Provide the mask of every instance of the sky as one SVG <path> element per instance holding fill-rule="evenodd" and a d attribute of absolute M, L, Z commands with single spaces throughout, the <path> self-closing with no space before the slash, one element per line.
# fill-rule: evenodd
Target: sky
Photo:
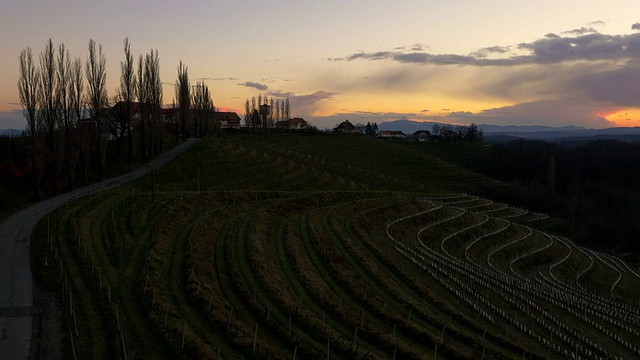
<path fill-rule="evenodd" d="M 347 119 L 354 123 L 381 122 L 402 119 L 460 124 L 579 126 L 590 128 L 640 125 L 640 3 L 636 0 L 481 0 L 398 0 L 394 1 L 356 0 L 293 1 L 203 0 L 168 1 L 164 0 L 108 1 L 78 0 L 3 0 L 0 22 L 0 128 L 25 128 L 17 87 L 19 53 L 29 46 L 37 57 L 50 37 L 56 47 L 63 42 L 72 56 L 86 60 L 90 38 L 103 47 L 107 60 L 107 90 L 113 98 L 119 81 L 124 39 L 128 36 L 134 58 L 156 48 L 159 54 L 165 104 L 172 104 L 179 60 L 187 64 L 191 82 L 204 81 L 209 87 L 216 108 L 236 112 L 243 117 L 245 100 L 258 95 L 290 100 L 292 116 L 300 116 L 319 128 L 330 128 Z"/>

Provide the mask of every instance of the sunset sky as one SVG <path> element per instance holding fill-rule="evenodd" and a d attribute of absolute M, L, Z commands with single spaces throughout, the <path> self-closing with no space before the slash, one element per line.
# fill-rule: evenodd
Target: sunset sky
<path fill-rule="evenodd" d="M 573 125 L 595 128 L 618 126 L 640 126 L 640 2 L 636 0 L 539 0 L 449 1 L 421 0 L 375 1 L 367 0 L 283 1 L 178 1 L 4 0 L 0 12 L 0 128 L 25 128 L 17 91 L 19 51 L 29 46 L 37 57 L 50 37 L 56 46 L 63 42 L 74 58 L 86 59 L 89 38 L 102 45 L 107 58 L 108 95 L 112 97 L 119 81 L 123 39 L 128 36 L 134 56 L 158 49 L 166 105 L 173 102 L 177 63 L 181 60 L 187 64 L 192 84 L 203 79 L 210 88 L 216 107 L 244 114 L 244 100 L 260 94 L 276 98 L 289 97 L 293 116 L 301 116 L 319 128 L 331 127 L 345 119 L 361 123 L 407 119 L 460 124 Z"/>

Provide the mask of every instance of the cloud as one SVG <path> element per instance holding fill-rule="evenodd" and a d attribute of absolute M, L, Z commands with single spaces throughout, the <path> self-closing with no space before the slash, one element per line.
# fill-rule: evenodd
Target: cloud
<path fill-rule="evenodd" d="M 420 113 L 425 113 L 431 111 L 428 109 L 424 109 L 420 110 Z"/>
<path fill-rule="evenodd" d="M 588 26 L 600 26 L 605 25 L 605 22 L 601 20 L 595 20 L 597 21 L 592 21 L 587 23 Z"/>
<path fill-rule="evenodd" d="M 493 53 L 502 54 L 506 53 L 510 51 L 510 47 L 509 46 L 503 47 L 505 46 L 491 46 L 493 47 L 488 47 L 482 48 L 471 53 L 470 55 L 477 58 L 483 58 Z"/>
<path fill-rule="evenodd" d="M 590 33 L 598 33 L 598 32 L 595 28 L 591 27 L 582 27 L 580 28 L 571 30 L 563 32 L 563 34 L 578 35 L 582 35 Z"/>
<path fill-rule="evenodd" d="M 235 81 L 238 79 L 234 77 L 200 77 L 202 78 L 197 78 L 193 80 L 198 80 L 202 81 L 206 80 L 219 81 Z"/>
<path fill-rule="evenodd" d="M 632 24 L 631 29 L 634 30 L 640 30 L 640 22 L 635 22 L 637 23 Z"/>
<path fill-rule="evenodd" d="M 247 81 L 247 82 L 237 84 L 240 86 L 244 86 L 253 88 L 257 89 L 261 91 L 266 91 L 268 88 L 268 86 L 260 83 Z"/>
<path fill-rule="evenodd" d="M 297 95 L 291 92 L 275 91 L 268 93 L 272 96 L 289 99 L 292 111 L 292 115 L 296 116 L 309 117 L 320 107 L 320 103 L 324 101 L 333 99 L 334 96 L 340 94 L 336 92 L 322 91 L 317 91 L 309 94 Z"/>
<path fill-rule="evenodd" d="M 532 125 L 563 126 L 579 124 L 589 128 L 604 128 L 616 125 L 607 120 L 600 114 L 610 109 L 596 105 L 592 102 L 570 98 L 561 98 L 559 99 L 544 100 L 522 103 L 503 107 L 484 110 L 476 114 L 465 111 L 452 113 L 447 116 L 451 121 L 469 124 L 473 122 L 479 124 L 512 125 Z"/>
<path fill-rule="evenodd" d="M 434 54 L 423 51 L 412 51 L 399 50 L 368 52 L 359 51 L 343 58 L 335 58 L 331 61 L 345 61 L 368 60 L 372 61 L 389 60 L 406 64 L 454 65 L 473 66 L 508 66 L 534 64 L 546 64 L 572 61 L 621 60 L 632 59 L 640 56 L 640 33 L 621 35 L 610 35 L 598 33 L 595 29 L 585 27 L 564 32 L 570 36 L 562 36 L 554 34 L 547 34 L 542 38 L 532 42 L 519 44 L 514 48 L 527 54 L 522 55 L 514 53 L 510 46 L 494 46 L 473 51 L 469 55 L 451 54 Z M 489 54 L 510 55 L 506 57 L 496 58 L 489 58 Z"/>

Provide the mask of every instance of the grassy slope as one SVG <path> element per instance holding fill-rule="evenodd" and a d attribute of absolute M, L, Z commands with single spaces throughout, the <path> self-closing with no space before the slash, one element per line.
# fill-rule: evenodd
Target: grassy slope
<path fill-rule="evenodd" d="M 259 140 L 219 139 L 203 142 L 155 173 L 156 208 L 149 175 L 123 187 L 87 198 L 61 209 L 39 225 L 33 244 L 38 283 L 66 299 L 61 304 L 67 356 L 74 348 L 81 355 L 94 358 L 149 358 L 199 358 L 269 356 L 277 358 L 324 358 L 328 347 L 332 358 L 418 358 L 437 354 L 439 358 L 475 358 L 484 353 L 487 358 L 558 357 L 585 340 L 565 328 L 582 328 L 597 315 L 564 315 L 574 307 L 510 282 L 518 292 L 501 291 L 502 278 L 477 279 L 479 269 L 471 273 L 450 260 L 439 260 L 443 249 L 463 263 L 469 259 L 489 272 L 488 253 L 499 270 L 544 281 L 555 273 L 550 267 L 568 254 L 566 247 L 541 233 L 525 230 L 543 216 L 464 195 L 447 199 L 437 194 L 470 192 L 479 185 L 495 182 L 412 149 L 355 136 L 292 136 Z M 637 299 L 638 279 L 626 271 L 619 289 L 614 288 L 616 273 L 596 259 L 590 268 L 587 255 L 576 253 L 571 262 L 558 264 L 556 269 L 571 269 L 571 275 L 557 276 L 569 284 L 584 270 L 580 285 L 595 289 L 605 298 L 611 293 Z M 605 332 L 584 331 L 612 349 L 618 342 Z M 620 333 L 623 341 L 634 342 L 637 325 Z M 542 340 L 555 337 L 559 349 L 549 349 Z M 424 214 L 392 223 L 397 217 L 420 213 Z M 620 331 L 615 324 L 604 324 L 606 331 Z M 580 354 L 598 350 L 590 343 Z M 424 193 L 436 198 L 419 202 Z M 608 300 L 602 306 L 618 306 Z"/>

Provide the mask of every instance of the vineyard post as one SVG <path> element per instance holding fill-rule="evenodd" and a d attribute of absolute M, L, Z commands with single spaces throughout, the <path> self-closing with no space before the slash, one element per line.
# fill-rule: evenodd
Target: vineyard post
<path fill-rule="evenodd" d="M 354 337 L 354 342 L 353 340 L 354 349 L 356 352 L 357 355 L 357 339 L 358 327 L 355 328 Z"/>
<path fill-rule="evenodd" d="M 121 336 L 121 340 L 123 349 L 123 355 L 125 360 L 127 360 L 128 357 L 127 354 L 125 343 L 123 331 L 120 331 Z"/>
<path fill-rule="evenodd" d="M 183 331 L 182 336 L 181 349 L 184 349 L 185 340 L 186 330 L 186 320 L 187 319 L 183 320 Z"/>
<path fill-rule="evenodd" d="M 73 338 L 73 334 L 70 330 L 70 337 L 72 349 L 73 356 L 74 360 L 77 360 L 76 352 L 75 350 L 75 346 Z"/>
<path fill-rule="evenodd" d="M 256 322 L 254 333 L 253 344 L 253 351 L 255 354 L 256 349 L 257 337 L 258 326 L 258 322 Z"/>
<path fill-rule="evenodd" d="M 330 339 L 328 339 L 327 342 L 327 358 L 325 359 L 329 360 L 330 358 Z"/>
<path fill-rule="evenodd" d="M 228 332 L 230 327 L 231 321 L 231 320 L 233 312 L 233 307 L 232 307 L 230 312 L 227 324 L 227 330 Z"/>

